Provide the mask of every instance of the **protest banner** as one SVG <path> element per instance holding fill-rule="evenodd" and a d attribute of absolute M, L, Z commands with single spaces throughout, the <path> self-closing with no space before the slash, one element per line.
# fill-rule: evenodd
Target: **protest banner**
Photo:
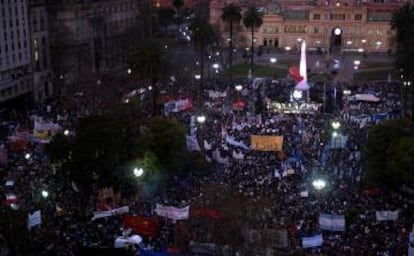
<path fill-rule="evenodd" d="M 283 143 L 283 136 L 260 135 L 251 135 L 251 148 L 255 150 L 264 151 L 282 151 Z"/>
<path fill-rule="evenodd" d="M 163 216 L 161 217 L 169 218 L 175 220 L 181 220 L 188 219 L 189 217 L 189 209 L 190 207 L 188 206 L 181 208 L 176 207 L 172 206 L 165 206 L 158 204 L 156 204 L 155 212 L 156 212 L 158 216 Z"/>
<path fill-rule="evenodd" d="M 154 216 L 150 217 L 142 216 L 134 216 L 130 214 L 125 214 L 122 216 L 124 227 L 125 228 L 131 228 L 133 232 L 137 233 L 137 234 L 155 237 L 155 236 L 157 232 L 157 221 L 155 217 Z"/>

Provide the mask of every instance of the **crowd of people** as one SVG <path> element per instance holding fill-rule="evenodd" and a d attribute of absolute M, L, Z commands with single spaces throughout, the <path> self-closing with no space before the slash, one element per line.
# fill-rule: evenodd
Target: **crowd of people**
<path fill-rule="evenodd" d="M 223 107 L 198 109 L 207 115 L 206 122 L 196 130 L 202 153 L 210 164 L 210 171 L 202 176 L 189 171 L 187 179 L 191 185 L 186 186 L 176 178 L 149 202 L 127 201 L 121 198 L 116 205 L 129 205 L 131 213 L 153 215 L 156 203 L 181 207 L 195 202 L 206 205 L 213 203 L 203 190 L 206 186 L 225 188 L 226 193 L 215 193 L 218 198 L 234 195 L 256 206 L 248 212 L 239 209 L 237 199 L 228 207 L 235 207 L 233 217 L 239 218 L 244 229 L 265 230 L 269 229 L 286 231 L 277 244 L 273 241 L 266 245 L 254 243 L 247 238 L 234 251 L 235 255 L 291 255 L 298 252 L 304 255 L 406 255 L 411 226 L 409 212 L 410 202 L 404 197 L 391 191 L 368 188 L 361 181 L 364 162 L 362 155 L 367 136 L 368 127 L 389 118 L 399 118 L 402 104 L 391 87 L 377 85 L 360 85 L 352 88 L 352 93 L 373 93 L 382 100 L 376 103 L 343 99 L 343 108 L 334 115 L 320 112 L 287 114 L 266 112 L 257 116 L 242 110 L 225 112 Z M 58 123 L 64 129 L 72 130 L 79 117 L 102 110 L 96 107 L 96 102 L 89 103 L 87 98 L 78 95 L 76 99 L 60 99 L 40 106 L 23 114 L 16 113 L 8 120 L 3 119 L 1 143 L 5 153 L 1 166 L 1 182 L 13 181 L 13 185 L 2 187 L 2 195 L 16 194 L 16 202 L 2 205 L 2 210 L 8 217 L 0 219 L 0 233 L 6 238 L 9 255 L 77 255 L 77 249 L 83 247 L 112 248 L 116 237 L 122 235 L 122 216 L 115 216 L 91 220 L 97 201 L 97 195 L 80 195 L 76 186 L 65 178 L 58 164 L 50 164 L 44 151 L 44 143 L 30 142 L 23 150 L 14 151 L 9 148 L 8 136 L 22 127 L 32 129 L 33 115 Z M 144 238 L 141 248 L 159 251 L 168 246 L 180 245 L 186 251 L 193 242 L 216 242 L 213 236 L 199 226 L 199 230 L 185 236 L 185 241 L 176 241 L 177 223 L 160 217 L 157 236 Z M 251 135 L 272 135 L 283 136 L 283 152 L 253 150 L 249 147 Z M 317 219 L 321 213 L 343 215 L 347 218 L 345 231 L 328 231 L 321 228 Z M 15 232 L 26 225 L 26 215 L 20 215 L 13 208 L 26 213 L 42 208 L 42 224 L 23 233 Z M 332 146 L 332 120 L 341 123 L 338 132 L 347 139 L 344 144 Z M 303 249 L 302 238 L 323 234 L 323 243 Z M 378 222 L 376 211 L 391 211 L 398 210 L 398 219 Z M 316 190 L 312 185 L 312 179 L 323 178 L 328 185 L 321 190 Z M 177 119 L 187 123 L 194 114 L 191 110 L 176 114 Z M 242 100 L 249 101 L 258 94 L 251 87 Z M 361 115 L 370 116 L 370 120 L 358 121 Z M 43 190 L 49 191 L 47 198 L 40 195 Z M 388 113 L 380 118 L 375 115 Z M 245 253 L 253 248 L 253 254 Z M 229 143 L 229 138 L 238 143 Z M 87 104 L 93 104 L 94 108 L 89 108 Z"/>

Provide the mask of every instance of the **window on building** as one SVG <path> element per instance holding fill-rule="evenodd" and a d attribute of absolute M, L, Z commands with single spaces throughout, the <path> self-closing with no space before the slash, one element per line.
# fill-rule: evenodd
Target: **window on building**
<path fill-rule="evenodd" d="M 321 16 L 319 13 L 315 13 L 313 17 L 314 20 L 320 20 Z"/>
<path fill-rule="evenodd" d="M 362 14 L 355 14 L 355 20 L 357 21 L 361 21 L 362 19 Z"/>
<path fill-rule="evenodd" d="M 314 27 L 314 33 L 319 33 L 319 28 L 318 27 Z"/>

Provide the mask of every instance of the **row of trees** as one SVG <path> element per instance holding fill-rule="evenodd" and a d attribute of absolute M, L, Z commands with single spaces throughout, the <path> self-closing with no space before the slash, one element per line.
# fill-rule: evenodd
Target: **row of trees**
<path fill-rule="evenodd" d="M 414 6 L 410 4 L 405 4 L 405 5 L 393 13 L 391 24 L 391 28 L 396 31 L 395 37 L 396 51 L 396 68 L 402 72 L 404 79 L 414 81 L 414 65 L 411 64 L 414 59 Z M 412 106 L 411 113 L 412 119 L 414 122 L 414 102 L 412 102 Z M 412 100 L 414 100 L 414 86 L 411 86 Z"/>
<path fill-rule="evenodd" d="M 56 135 L 46 150 L 51 161 L 62 164 L 63 175 L 68 177 L 82 188 L 87 191 L 91 184 L 96 184 L 101 187 L 112 186 L 118 187 L 119 183 L 123 191 L 132 191 L 137 181 L 133 176 L 133 168 L 139 167 L 144 169 L 145 175 L 141 178 L 150 183 L 158 176 L 156 184 L 144 184 L 153 187 L 161 184 L 159 177 L 167 177 L 173 175 L 182 176 L 189 170 L 204 170 L 207 166 L 199 154 L 194 154 L 187 151 L 185 140 L 185 135 L 188 129 L 182 124 L 175 120 L 170 120 L 160 117 L 147 118 L 142 112 L 139 101 L 132 101 L 127 104 L 121 104 L 101 115 L 93 115 L 80 119 L 73 132 L 74 136 Z"/>

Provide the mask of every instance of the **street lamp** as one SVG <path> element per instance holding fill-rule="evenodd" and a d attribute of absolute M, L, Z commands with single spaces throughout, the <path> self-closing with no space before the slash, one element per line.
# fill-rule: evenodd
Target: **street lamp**
<path fill-rule="evenodd" d="M 357 66 L 361 64 L 361 61 L 359 60 L 354 60 L 354 65 Z"/>
<path fill-rule="evenodd" d="M 203 124 L 205 123 L 206 119 L 207 118 L 203 115 L 198 115 L 200 116 L 196 116 L 198 117 L 196 118 L 198 123 L 202 125 Z"/>
<path fill-rule="evenodd" d="M 49 195 L 49 192 L 45 190 L 42 190 L 41 193 L 42 197 L 46 199 Z"/>
<path fill-rule="evenodd" d="M 64 134 L 65 136 L 69 136 L 69 130 L 67 128 L 65 131 L 64 129 Z"/>
<path fill-rule="evenodd" d="M 326 181 L 325 181 L 321 179 L 317 179 L 313 181 L 312 184 L 315 189 L 319 191 L 325 188 L 326 186 Z"/>
<path fill-rule="evenodd" d="M 133 72 L 132 71 L 129 67 L 127 70 L 128 75 L 129 75 Z"/>
<path fill-rule="evenodd" d="M 133 173 L 135 177 L 140 177 L 144 174 L 144 170 L 141 168 L 136 167 L 133 169 Z"/>
<path fill-rule="evenodd" d="M 274 64 L 275 63 L 277 62 L 277 59 L 273 57 L 271 58 L 270 59 L 270 63 Z"/>
<path fill-rule="evenodd" d="M 345 89 L 344 91 L 343 89 L 343 93 L 345 96 L 349 96 L 351 94 L 351 90 Z"/>
<path fill-rule="evenodd" d="M 31 154 L 30 153 L 26 153 L 24 157 L 25 157 L 26 160 L 29 160 L 31 158 Z"/>
<path fill-rule="evenodd" d="M 200 80 L 201 79 L 201 75 L 199 74 L 195 74 L 194 77 L 196 80 Z"/>
<path fill-rule="evenodd" d="M 332 128 L 335 130 L 339 129 L 341 125 L 339 121 L 333 121 L 331 124 Z"/>
<path fill-rule="evenodd" d="M 235 90 L 237 91 L 238 99 L 239 101 L 240 97 L 240 92 L 242 91 L 243 87 L 243 86 L 239 84 L 235 86 Z"/>

